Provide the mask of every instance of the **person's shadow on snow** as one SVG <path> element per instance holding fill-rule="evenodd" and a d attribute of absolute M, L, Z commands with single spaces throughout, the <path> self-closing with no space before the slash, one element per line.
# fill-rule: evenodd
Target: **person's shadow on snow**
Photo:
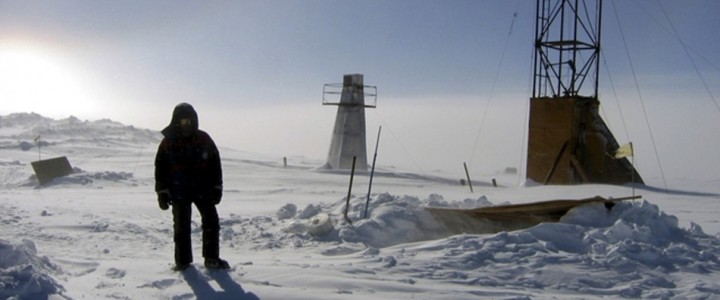
<path fill-rule="evenodd" d="M 244 291 L 240 285 L 232 279 L 226 271 L 219 270 L 215 271 L 209 271 L 208 275 L 219 284 L 222 289 L 221 291 L 215 291 L 208 281 L 209 279 L 202 275 L 198 270 L 193 267 L 191 267 L 181 273 L 185 280 L 190 286 L 198 300 L 213 299 L 252 300 L 260 300 L 254 293 Z"/>

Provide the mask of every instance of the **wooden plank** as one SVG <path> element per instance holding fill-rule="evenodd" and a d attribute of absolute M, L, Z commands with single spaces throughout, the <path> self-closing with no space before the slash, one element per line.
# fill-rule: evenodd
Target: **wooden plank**
<path fill-rule="evenodd" d="M 570 158 L 571 165 L 573 166 L 580 176 L 583 183 L 587 183 L 590 182 L 590 181 L 584 169 L 574 155 L 573 154 Z"/>
<path fill-rule="evenodd" d="M 603 203 L 609 210 L 618 201 L 637 199 L 642 196 L 634 196 L 608 199 L 597 196 L 590 198 L 575 200 L 571 199 L 540 201 L 531 203 L 485 207 L 471 209 L 441 208 L 427 207 L 426 210 L 432 214 L 436 219 L 445 225 L 447 229 L 454 233 L 493 233 L 503 231 L 509 231 L 531 227 L 544 222 L 557 222 L 571 209 L 578 206 L 591 203 Z"/>
<path fill-rule="evenodd" d="M 554 161 L 553 165 L 551 167 L 543 182 L 543 185 L 547 185 L 550 180 L 552 177 L 560 161 L 560 160 L 564 153 L 566 149 L 569 142 L 570 141 L 565 141 L 562 146 Z"/>
<path fill-rule="evenodd" d="M 38 179 L 40 186 L 58 177 L 61 177 L 69 175 L 73 173 L 73 170 L 66 156 L 61 156 L 63 157 L 59 157 L 31 162 L 33 168 Z"/>

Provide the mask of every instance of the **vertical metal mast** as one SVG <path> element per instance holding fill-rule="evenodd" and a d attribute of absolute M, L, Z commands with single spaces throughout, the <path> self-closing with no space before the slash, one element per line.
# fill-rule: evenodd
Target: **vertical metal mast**
<path fill-rule="evenodd" d="M 553 98 L 583 96 L 597 98 L 600 45 L 601 20 L 602 0 L 537 0 L 536 13 L 536 30 L 534 63 L 533 98 L 549 97 Z"/>

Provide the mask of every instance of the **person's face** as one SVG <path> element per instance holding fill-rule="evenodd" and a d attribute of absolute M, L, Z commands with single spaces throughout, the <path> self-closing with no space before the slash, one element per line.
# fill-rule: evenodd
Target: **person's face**
<path fill-rule="evenodd" d="M 179 124 L 181 134 L 186 137 L 191 136 L 194 131 L 194 129 L 191 118 L 181 118 Z"/>

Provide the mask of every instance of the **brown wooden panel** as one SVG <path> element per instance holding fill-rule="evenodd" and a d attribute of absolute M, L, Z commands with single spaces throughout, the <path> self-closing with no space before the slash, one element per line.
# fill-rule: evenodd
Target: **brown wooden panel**
<path fill-rule="evenodd" d="M 49 159 L 36 161 L 31 163 L 40 184 L 44 184 L 56 178 L 66 176 L 73 173 L 72 168 L 66 156 L 62 156 L 64 157 L 60 157 Z"/>

